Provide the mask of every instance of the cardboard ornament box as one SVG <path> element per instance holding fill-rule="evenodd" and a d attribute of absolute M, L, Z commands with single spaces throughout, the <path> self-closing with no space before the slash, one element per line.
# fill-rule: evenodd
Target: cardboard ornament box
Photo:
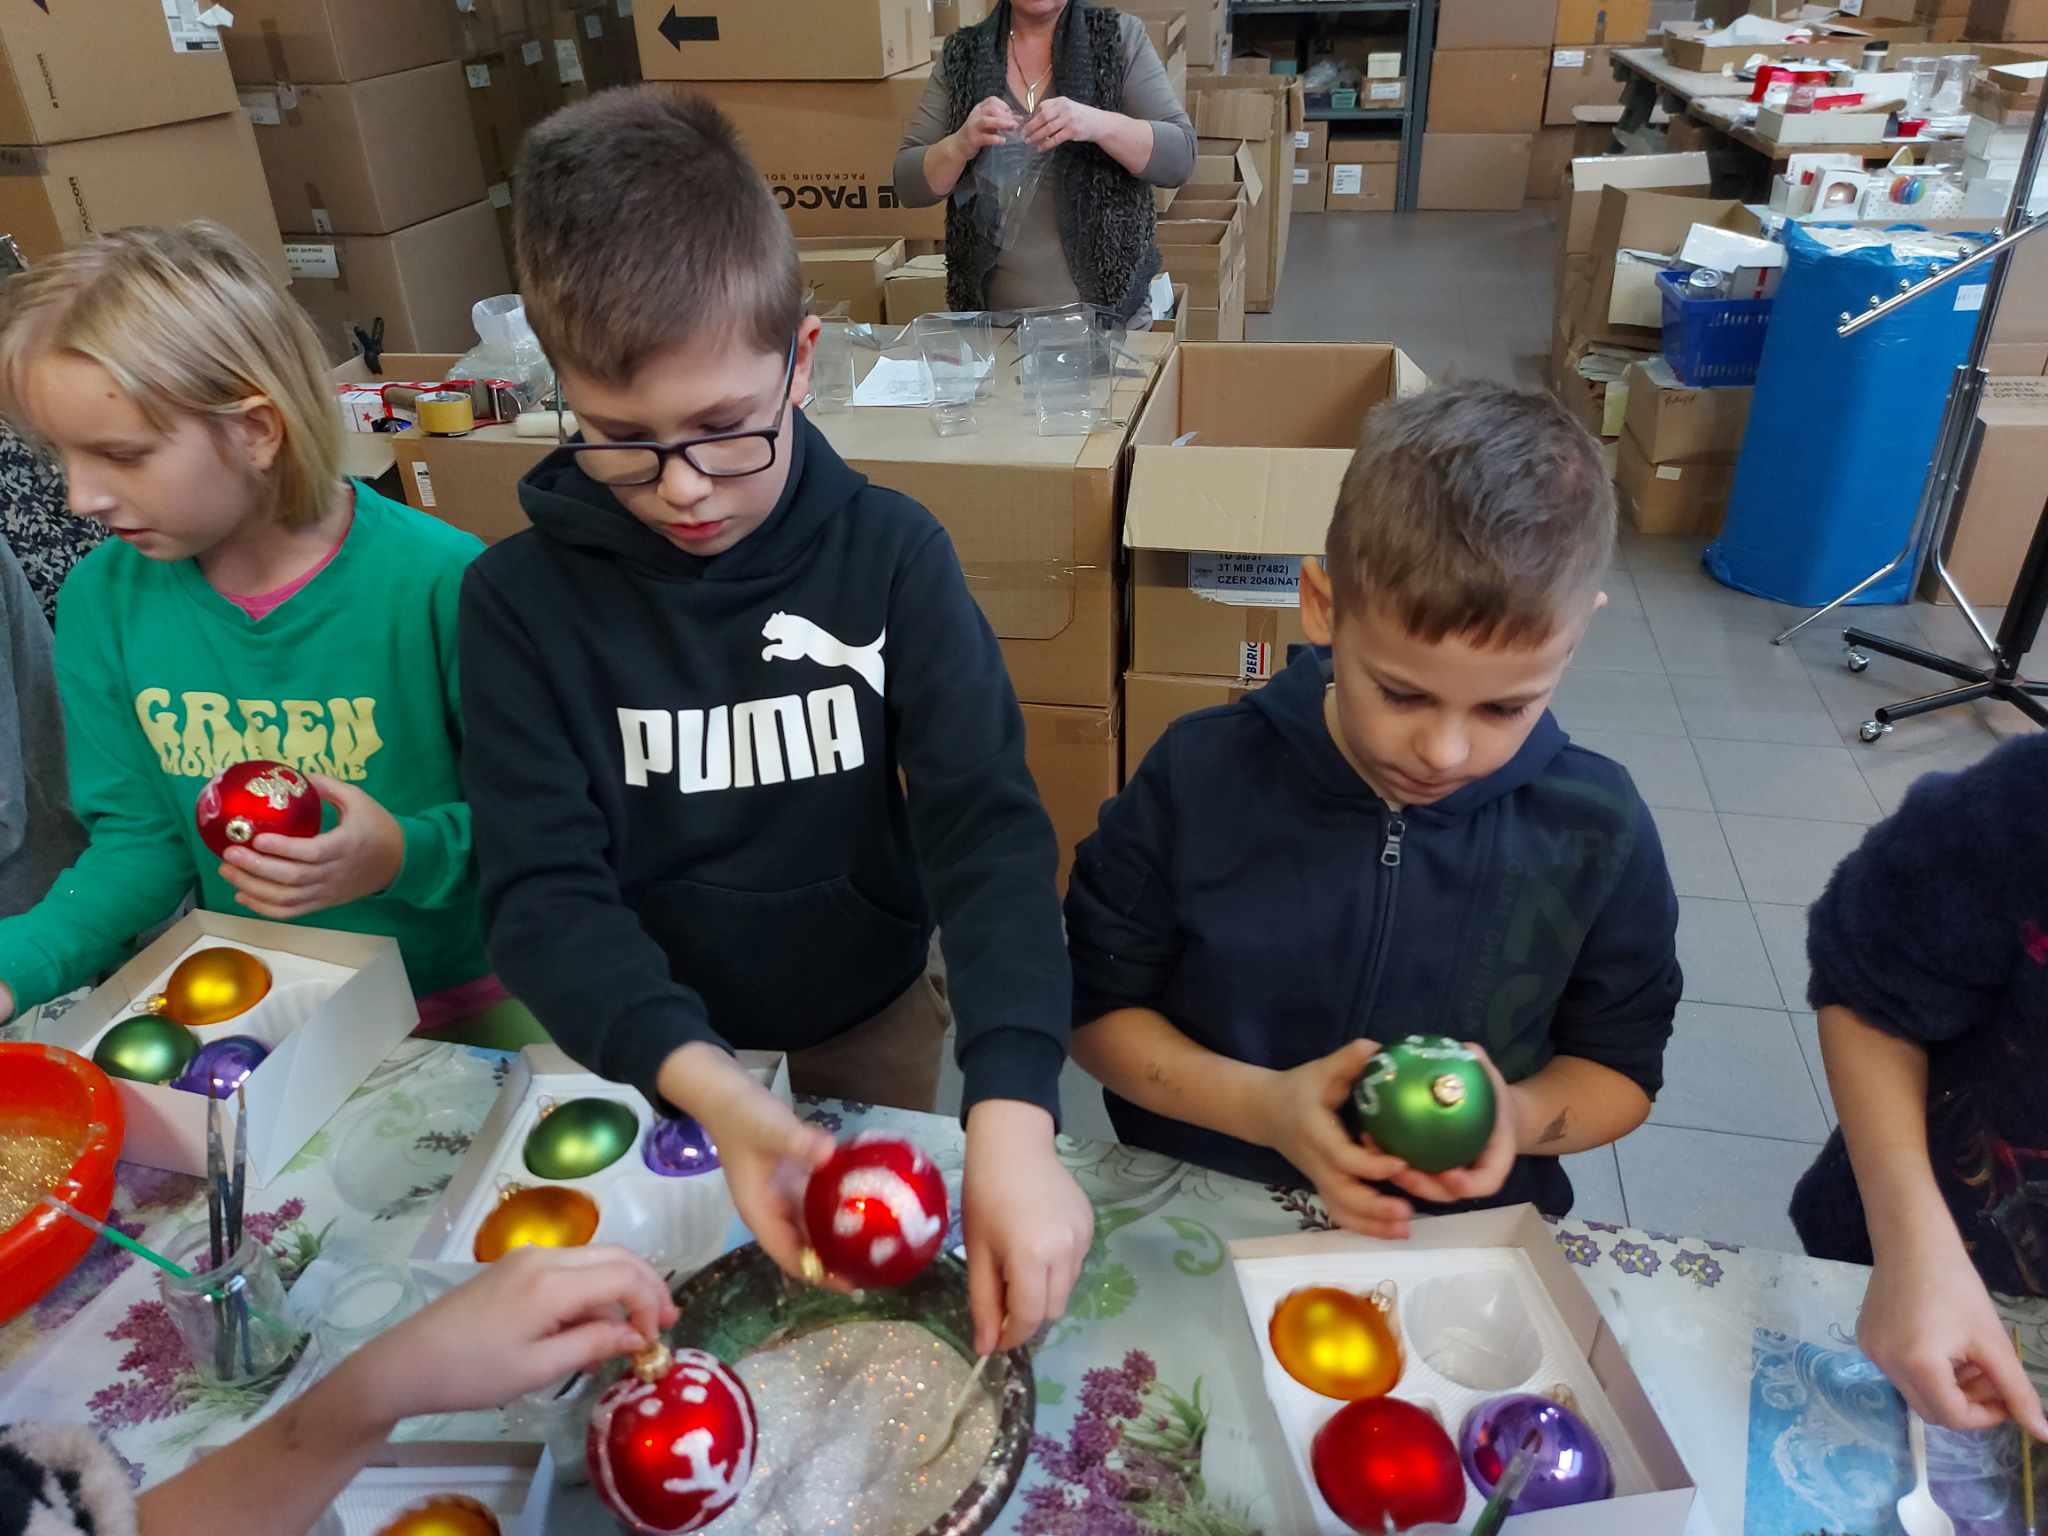
<path fill-rule="evenodd" d="M 1124 686 L 1124 775 L 1126 782 L 1136 773 L 1145 757 L 1174 722 L 1191 713 L 1236 702 L 1257 685 L 1239 680 L 1131 672 L 1126 675 Z"/>
<path fill-rule="evenodd" d="M 1432 130 L 1424 134 L 1422 171 L 1416 206 L 1421 209 L 1514 211 L 1520 207 L 1527 189 L 1534 134 L 1468 134 L 1440 133 Z"/>
<path fill-rule="evenodd" d="M 1658 463 L 1651 460 L 1647 451 L 1631 431 L 1624 430 L 1619 438 L 1615 477 L 1626 520 L 1635 531 L 1648 535 L 1716 535 L 1722 526 L 1735 472 L 1734 460 L 1707 460 L 1685 463 Z"/>
<path fill-rule="evenodd" d="M 907 325 L 919 315 L 947 311 L 947 269 L 945 255 L 913 256 L 887 275 L 883 287 L 884 316 L 886 323 L 895 326 Z"/>
<path fill-rule="evenodd" d="M 241 101 L 251 121 L 280 226 L 290 232 L 353 235 L 386 235 L 483 199 L 486 186 L 464 66 L 446 62 L 353 84 L 311 85 L 281 84 L 244 90 Z"/>
<path fill-rule="evenodd" d="M 1288 645 L 1302 643 L 1298 591 L 1299 560 L 1322 551 L 1337 492 L 1365 413 L 1386 398 L 1418 392 L 1427 385 L 1421 371 L 1396 347 L 1373 344 L 1248 343 L 1234 346 L 1185 345 L 1172 353 L 1136 426 L 1123 543 L 1131 553 L 1132 671 L 1261 680 L 1284 666 Z"/>
<path fill-rule="evenodd" d="M 222 223 L 243 239 L 282 280 L 289 272 L 250 124 L 244 114 L 231 110 L 220 115 L 70 143 L 0 147 L 0 228 L 14 237 L 27 260 L 38 261 L 93 235 L 132 225 L 173 225 L 199 217 Z"/>
<path fill-rule="evenodd" d="M 1325 163 L 1297 164 L 1294 168 L 1294 213 L 1298 215 L 1321 214 L 1327 211 L 1329 165 Z"/>
<path fill-rule="evenodd" d="M 914 210 L 898 205 L 893 182 L 894 161 L 903 130 L 923 94 L 931 65 L 876 82 L 820 81 L 797 87 L 775 82 L 711 82 L 676 88 L 707 97 L 734 121 L 757 168 L 764 174 L 797 235 L 883 235 L 940 240 L 944 238 L 944 203 Z"/>
<path fill-rule="evenodd" d="M 1640 43 L 1649 36 L 1650 0 L 1560 0 L 1553 40 L 1559 46 L 1583 46 L 1609 44 L 1632 45 Z"/>
<path fill-rule="evenodd" d="M 930 64 L 934 33 L 931 0 L 803 0 L 791 6 L 765 6 L 757 0 L 691 0 L 685 9 L 648 2 L 635 7 L 633 21 L 643 78 L 663 81 L 877 80 Z"/>
<path fill-rule="evenodd" d="M 393 351 L 462 353 L 477 342 L 469 311 L 478 300 L 513 291 L 495 212 L 487 200 L 386 235 L 340 235 L 294 234 L 286 245 L 293 276 L 292 294 L 305 308 L 337 360 L 351 351 L 352 326 L 370 327 L 379 317 L 385 321 L 385 342 Z"/>
<path fill-rule="evenodd" d="M 1248 219 L 1247 310 L 1254 313 L 1270 312 L 1285 265 L 1293 201 L 1294 134 L 1306 124 L 1304 98 L 1299 80 L 1275 76 L 1224 76 L 1190 85 L 1191 112 L 1199 137 L 1243 143 L 1255 155 L 1263 212 Z"/>
<path fill-rule="evenodd" d="M 1547 48 L 1553 40 L 1558 22 L 1559 0 L 1439 0 L 1436 50 L 1511 49 Z"/>
<path fill-rule="evenodd" d="M 149 0 L 103 0 L 96 5 L 52 5 L 31 0 L 0 11 L 0 145 L 49 145 L 118 134 L 234 112 L 235 96 L 219 29 L 191 20 L 198 8 Z"/>
<path fill-rule="evenodd" d="M 1533 132 L 1544 121 L 1546 80 L 1551 53 L 1548 47 L 1534 49 L 1480 50 L 1449 52 L 1440 49 L 1432 61 L 1427 124 L 1430 133 L 1495 135 Z"/>
<path fill-rule="evenodd" d="M 854 322 L 882 323 L 884 319 L 884 285 L 890 275 L 904 264 L 905 256 L 902 240 L 877 237 L 807 237 L 797 241 L 800 263 L 815 312 L 824 314 L 844 305 L 844 318 Z"/>
<path fill-rule="evenodd" d="M 62 1017 L 39 1028 L 39 1039 L 89 1057 L 106 1028 L 140 1011 L 177 963 L 198 950 L 224 946 L 256 954 L 272 971 L 272 987 L 255 1008 L 222 1023 L 193 1030 L 203 1043 L 233 1035 L 251 1035 L 267 1044 L 270 1052 L 247 1079 L 249 1178 L 267 1186 L 417 1023 L 419 1015 L 394 939 L 196 911 L 179 920 Z M 200 1177 L 207 1173 L 207 1096 L 171 1087 L 114 1079 L 127 1118 L 123 1159 Z M 232 1098 L 221 1105 L 224 1138 L 233 1145 L 235 1108 Z"/>
<path fill-rule="evenodd" d="M 1196 69 L 1223 73 L 1230 61 L 1231 37 L 1225 0 L 1127 0 L 1119 9 L 1149 21 L 1178 14 L 1186 18 L 1186 62 L 1191 75 Z"/>
<path fill-rule="evenodd" d="M 1052 824 L 1059 849 L 1057 881 L 1064 895 L 1076 846 L 1096 829 L 1102 805 L 1121 788 L 1121 737 L 1118 711 L 1028 704 L 1023 706 L 1027 765 Z"/>
<path fill-rule="evenodd" d="M 456 5 L 416 0 L 241 0 L 232 7 L 236 23 L 222 32 L 227 59 L 236 81 L 244 83 L 336 84 L 370 79 L 456 58 L 458 45 Z"/>

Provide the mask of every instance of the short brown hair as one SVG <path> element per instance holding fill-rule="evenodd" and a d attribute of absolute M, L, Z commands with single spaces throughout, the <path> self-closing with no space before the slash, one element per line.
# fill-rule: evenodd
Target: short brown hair
<path fill-rule="evenodd" d="M 1409 633 L 1431 644 L 1453 635 L 1500 647 L 1540 644 L 1553 633 L 1562 614 L 1595 591 L 1613 556 L 1617 501 L 1597 443 L 1554 397 L 1485 383 L 1444 386 L 1380 405 L 1368 414 L 1340 492 L 1326 547 L 1328 569 L 1340 607 L 1370 599 L 1385 602 Z"/>
<path fill-rule="evenodd" d="M 708 101 L 659 85 L 604 92 L 554 113 L 528 133 L 518 163 L 516 224 L 517 259 L 527 315 L 551 360 L 613 384 L 625 384 L 653 354 L 707 332 L 728 328 L 761 351 L 782 355 L 805 314 L 802 271 L 786 216 L 744 151 L 734 126 Z"/>

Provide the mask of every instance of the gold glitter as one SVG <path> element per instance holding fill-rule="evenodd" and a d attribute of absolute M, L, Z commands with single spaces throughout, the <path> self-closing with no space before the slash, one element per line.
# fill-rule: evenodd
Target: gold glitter
<path fill-rule="evenodd" d="M 84 1129 L 47 1130 L 47 1122 L 38 1121 L 34 1128 L 22 1123 L 0 1124 L 0 1233 L 10 1229 L 65 1180 L 87 1139 Z"/>
<path fill-rule="evenodd" d="M 724 1519 L 755 1536 L 913 1536 L 946 1512 L 974 1478 L 994 1446 L 997 1418 L 996 1398 L 986 1390 L 972 1399 L 951 1447 L 929 1467 L 919 1467 L 929 1444 L 946 1433 L 948 1414 L 973 1365 L 932 1333 L 912 1323 L 862 1321 L 834 1325 L 777 1344 L 742 1360 L 737 1367 L 754 1401 L 760 1425 L 756 1464 L 745 1495 Z"/>

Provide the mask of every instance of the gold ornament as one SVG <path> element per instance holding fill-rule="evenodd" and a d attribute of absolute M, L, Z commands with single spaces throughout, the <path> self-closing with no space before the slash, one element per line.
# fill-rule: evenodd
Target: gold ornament
<path fill-rule="evenodd" d="M 1403 1369 L 1402 1353 L 1381 1300 L 1331 1287 L 1308 1287 L 1289 1293 L 1276 1307 L 1269 1323 L 1269 1340 L 1276 1358 L 1291 1377 L 1320 1395 L 1346 1401 L 1383 1396 L 1397 1384 Z"/>
<path fill-rule="evenodd" d="M 526 1246 L 566 1248 L 589 1244 L 599 1224 L 599 1207 L 586 1193 L 561 1186 L 511 1188 L 478 1228 L 473 1250 L 478 1262 L 492 1263 L 514 1249 Z"/>
<path fill-rule="evenodd" d="M 223 946 L 200 950 L 179 963 L 167 980 L 164 992 L 150 999 L 145 1010 L 193 1028 L 222 1023 L 241 1015 L 261 1002 L 272 986 L 271 970 L 256 956 L 242 950 Z"/>
<path fill-rule="evenodd" d="M 466 1496 L 449 1494 L 437 1496 L 404 1509 L 378 1531 L 377 1536 L 499 1536 L 500 1526 L 496 1517 L 484 1504 Z"/>

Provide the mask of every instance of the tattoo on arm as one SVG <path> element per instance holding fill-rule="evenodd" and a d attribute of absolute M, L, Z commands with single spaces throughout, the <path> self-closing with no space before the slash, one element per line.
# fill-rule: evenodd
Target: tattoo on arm
<path fill-rule="evenodd" d="M 1549 1145 L 1564 1140 L 1567 1134 L 1571 1110 L 1567 1106 L 1548 1124 L 1537 1138 L 1536 1146 Z"/>

